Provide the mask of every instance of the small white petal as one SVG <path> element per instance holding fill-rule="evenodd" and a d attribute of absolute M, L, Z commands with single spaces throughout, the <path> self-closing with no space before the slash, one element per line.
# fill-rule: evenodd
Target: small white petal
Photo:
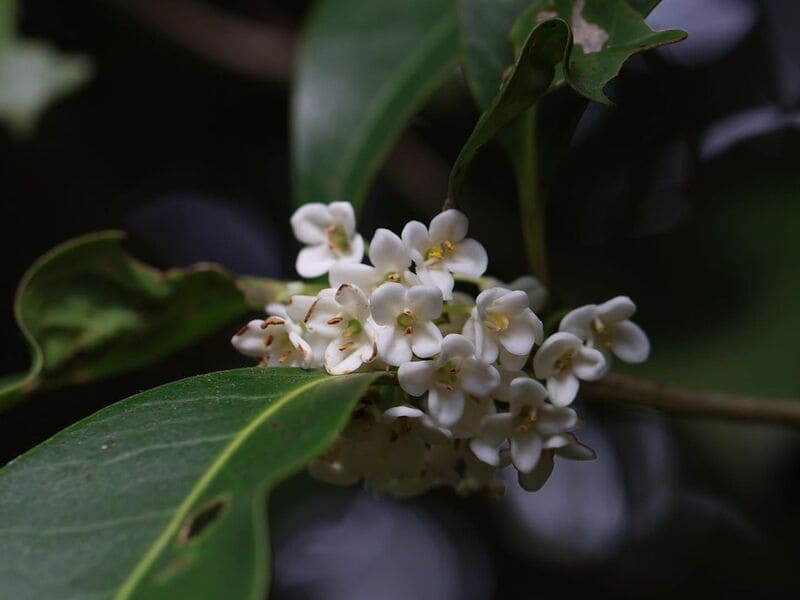
<path fill-rule="evenodd" d="M 372 294 L 370 298 L 370 308 L 373 319 L 380 325 L 397 326 L 397 318 L 403 311 L 406 307 L 406 288 L 402 285 L 398 283 L 388 282 L 380 285 Z"/>
<path fill-rule="evenodd" d="M 411 336 L 411 346 L 414 354 L 421 358 L 429 358 L 440 352 L 443 335 L 434 323 L 429 322 L 415 325 L 414 330 Z"/>
<path fill-rule="evenodd" d="M 477 297 L 475 300 L 475 307 L 477 308 L 478 314 L 481 318 L 485 318 L 488 310 L 499 296 L 508 292 L 506 288 L 495 286 L 483 290 Z"/>
<path fill-rule="evenodd" d="M 357 370 L 364 362 L 363 349 L 357 344 L 350 346 L 343 350 L 340 349 L 352 340 L 345 338 L 336 338 L 329 343 L 325 351 L 324 361 L 325 367 L 330 374 L 335 375 L 349 374 Z"/>
<path fill-rule="evenodd" d="M 472 438 L 469 442 L 469 448 L 479 460 L 489 465 L 496 467 L 500 465 L 500 451 L 498 447 L 488 443 L 480 438 Z"/>
<path fill-rule="evenodd" d="M 465 400 L 463 392 L 458 389 L 448 390 L 437 386 L 430 389 L 428 395 L 428 409 L 430 413 L 440 425 L 446 428 L 452 427 L 461 417 L 464 411 L 464 404 Z"/>
<path fill-rule="evenodd" d="M 332 287 L 337 289 L 344 284 L 352 284 L 361 289 L 366 293 L 370 293 L 380 282 L 381 275 L 373 266 L 357 263 L 338 262 L 330 267 L 329 278 L 329 283 Z"/>
<path fill-rule="evenodd" d="M 313 278 L 318 277 L 328 272 L 332 265 L 336 264 L 336 258 L 329 248 L 326 242 L 315 246 L 307 246 L 300 251 L 296 260 L 296 270 L 301 277 L 308 278 Z"/>
<path fill-rule="evenodd" d="M 636 313 L 636 306 L 630 298 L 625 296 L 618 296 L 610 300 L 597 306 L 597 315 L 604 323 L 608 324 L 628 319 Z"/>
<path fill-rule="evenodd" d="M 390 365 L 399 366 L 412 360 L 412 350 L 409 338 L 403 332 L 392 326 L 380 327 L 376 340 L 378 352 L 382 360 Z"/>
<path fill-rule="evenodd" d="M 553 435 L 562 433 L 576 427 L 578 420 L 577 413 L 572 409 L 568 407 L 560 407 L 548 405 L 543 405 L 539 410 L 538 419 L 536 425 L 537 430 L 546 435 Z"/>
<path fill-rule="evenodd" d="M 341 314 L 342 308 L 331 295 L 321 295 L 312 305 L 307 314 L 305 320 L 305 324 L 309 331 L 328 338 L 338 337 L 346 323 Z"/>
<path fill-rule="evenodd" d="M 436 368 L 433 361 L 415 361 L 405 363 L 400 366 L 398 370 L 398 381 L 402 389 L 409 394 L 413 396 L 420 396 L 424 394 L 432 384 L 433 378 Z"/>
<path fill-rule="evenodd" d="M 443 338 L 441 347 L 440 362 L 443 364 L 454 358 L 466 358 L 474 355 L 474 346 L 467 338 L 459 334 L 449 334 Z"/>
<path fill-rule="evenodd" d="M 484 417 L 481 421 L 480 426 L 480 438 L 493 446 L 498 447 L 508 438 L 513 429 L 513 414 L 506 412 L 493 414 Z"/>
<path fill-rule="evenodd" d="M 552 472 L 554 467 L 553 452 L 544 452 L 533 470 L 528 473 L 519 472 L 518 479 L 519 483 L 526 491 L 537 491 L 541 489 L 548 479 Z"/>
<path fill-rule="evenodd" d="M 537 431 L 531 429 L 525 432 L 515 432 L 511 439 L 510 445 L 512 461 L 515 467 L 521 472 L 526 473 L 532 471 L 538 462 L 542 451 L 542 440 Z"/>
<path fill-rule="evenodd" d="M 608 364 L 605 356 L 599 351 L 592 348 L 582 347 L 575 356 L 573 360 L 573 372 L 578 378 L 589 381 L 600 379 L 606 373 Z"/>
<path fill-rule="evenodd" d="M 429 268 L 417 265 L 417 274 L 423 284 L 439 288 L 442 294 L 444 300 L 451 300 L 453 296 L 454 279 L 451 273 L 445 270 Z"/>
<path fill-rule="evenodd" d="M 445 241 L 457 242 L 463 239 L 466 235 L 468 228 L 468 219 L 463 213 L 455 209 L 448 209 L 435 216 L 431 221 L 429 229 L 431 238 L 433 242 L 438 243 Z"/>
<path fill-rule="evenodd" d="M 312 245 L 327 244 L 328 238 L 325 229 L 330 226 L 333 222 L 328 205 L 320 203 L 309 203 L 298 208 L 292 216 L 290 221 L 295 237 L 301 242 L 308 245 Z"/>
<path fill-rule="evenodd" d="M 401 238 L 394 233 L 387 229 L 379 228 L 376 231 L 370 244 L 369 255 L 370 262 L 381 272 L 387 272 L 396 270 L 402 272 L 409 268 L 412 262 L 407 250 Z"/>
<path fill-rule="evenodd" d="M 499 335 L 499 340 L 503 347 L 512 354 L 521 355 L 528 355 L 532 349 L 536 341 L 537 336 L 539 332 L 535 322 L 530 318 L 534 316 L 530 309 L 526 309 L 525 314 L 511 318 L 509 322 L 508 328 Z"/>
<path fill-rule="evenodd" d="M 523 406 L 541 407 L 548 394 L 547 389 L 539 382 L 527 376 L 523 376 L 514 379 L 508 386 L 507 397 L 510 404 L 510 411 L 514 414 L 518 414 Z"/>
<path fill-rule="evenodd" d="M 507 315 L 515 315 L 525 310 L 529 310 L 529 300 L 527 294 L 522 291 L 508 291 L 498 297 L 493 301 L 490 309 L 499 313 Z"/>
<path fill-rule="evenodd" d="M 384 419 L 393 420 L 402 417 L 415 418 L 419 418 L 426 416 L 424 412 L 417 408 L 405 405 L 401 405 L 390 408 L 383 413 Z"/>
<path fill-rule="evenodd" d="M 565 315 L 562 319 L 559 326 L 559 331 L 568 332 L 573 334 L 585 341 L 591 339 L 593 335 L 592 326 L 592 321 L 597 317 L 597 308 L 595 304 L 590 304 L 576 308 Z"/>
<path fill-rule="evenodd" d="M 287 317 L 296 323 L 302 323 L 313 305 L 317 301 L 317 296 L 303 295 L 293 295 L 290 299 L 285 308 Z"/>
<path fill-rule="evenodd" d="M 408 307 L 412 312 L 415 320 L 424 321 L 431 321 L 439 317 L 441 314 L 443 302 L 441 290 L 438 287 L 422 285 L 409 288 L 407 293 Z"/>
<path fill-rule="evenodd" d="M 420 221 L 410 221 L 404 228 L 401 233 L 401 238 L 410 256 L 416 264 L 421 264 L 424 260 L 424 255 L 427 249 L 431 244 L 427 228 Z"/>
<path fill-rule="evenodd" d="M 332 202 L 328 205 L 328 209 L 333 221 L 341 226 L 346 234 L 350 237 L 354 235 L 355 231 L 355 216 L 353 206 L 348 202 L 336 201 L 338 202 Z"/>
<path fill-rule="evenodd" d="M 367 297 L 361 289 L 355 286 L 348 284 L 343 284 L 336 290 L 335 299 L 353 318 L 357 319 L 363 323 L 369 315 L 369 302 Z"/>
<path fill-rule="evenodd" d="M 529 355 L 516 355 L 509 352 L 501 347 L 499 359 L 500 364 L 506 369 L 514 371 L 518 371 L 522 369 L 528 361 Z"/>
<path fill-rule="evenodd" d="M 557 376 L 548 377 L 546 382 L 549 399 L 556 406 L 566 406 L 572 403 L 578 392 L 580 385 L 579 381 L 571 372 L 563 372 Z"/>
<path fill-rule="evenodd" d="M 482 275 L 486 270 L 488 263 L 488 257 L 485 249 L 480 243 L 472 239 L 464 239 L 456 244 L 456 247 L 453 253 L 447 256 L 443 262 L 450 271 L 476 277 Z"/>
<path fill-rule="evenodd" d="M 573 334 L 565 332 L 558 332 L 548 337 L 534 355 L 533 364 L 535 374 L 537 378 L 544 379 L 548 378 L 553 372 L 555 362 L 568 352 L 572 352 L 577 353 L 582 346 L 581 340 Z"/>
<path fill-rule="evenodd" d="M 640 363 L 646 361 L 649 356 L 650 350 L 650 343 L 648 337 L 639 326 L 628 320 L 625 320 L 609 326 L 609 336 L 612 342 L 611 349 L 615 355 L 625 362 L 632 363 Z"/>
<path fill-rule="evenodd" d="M 475 359 L 464 359 L 461 364 L 461 371 L 459 374 L 459 383 L 465 391 L 476 396 L 485 396 L 491 394 L 500 385 L 500 377 L 496 368 L 490 364 L 484 363 Z"/>

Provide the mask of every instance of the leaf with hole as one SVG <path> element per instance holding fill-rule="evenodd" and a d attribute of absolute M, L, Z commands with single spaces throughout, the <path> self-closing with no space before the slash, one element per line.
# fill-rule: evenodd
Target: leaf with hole
<path fill-rule="evenodd" d="M 121 232 L 112 231 L 88 235 L 65 242 L 44 255 L 29 269 L 19 286 L 15 302 L 16 319 L 29 344 L 32 355 L 32 364 L 27 376 L 0 381 L 0 409 L 36 388 L 50 388 L 99 379 L 145 366 L 202 338 L 245 312 L 245 300 L 234 279 L 219 267 L 208 263 L 162 272 L 138 261 L 125 252 L 120 243 L 124 236 Z"/>
<path fill-rule="evenodd" d="M 193 377 L 144 392 L 115 404 L 70 427 L 0 470 L 0 597 L 18 600 L 53 598 L 64 600 L 83 598 L 265 598 L 269 578 L 269 554 L 266 539 L 266 495 L 274 485 L 300 469 L 327 446 L 347 420 L 356 401 L 380 372 L 331 377 L 320 371 L 248 368 Z"/>
<path fill-rule="evenodd" d="M 378 169 L 403 127 L 431 94 L 454 72 L 459 56 L 455 0 L 410 0 L 403 2 L 387 0 L 322 0 L 317 4 L 304 32 L 292 99 L 292 158 L 295 199 L 297 203 L 347 200 L 359 208 Z"/>
<path fill-rule="evenodd" d="M 604 92 L 605 85 L 618 74 L 623 64 L 635 53 L 683 40 L 687 34 L 679 30 L 653 31 L 645 24 L 642 14 L 624 0 L 538 0 L 518 19 L 511 31 L 510 37 L 514 44 L 518 45 L 536 21 L 558 16 L 570 23 L 574 42 L 567 62 L 566 81 L 579 93 L 592 100 L 602 103 L 610 103 Z M 655 3 L 636 2 L 637 9 L 645 10 Z"/>
<path fill-rule="evenodd" d="M 570 40 L 569 28 L 563 20 L 551 19 L 536 26 L 527 36 L 519 55 L 507 74 L 492 102 L 483 113 L 455 161 L 450 175 L 448 198 L 451 202 L 455 202 L 469 166 L 480 148 L 493 139 L 518 116 L 531 107 L 546 93 L 552 84 L 555 73 L 555 68 L 563 59 Z"/>

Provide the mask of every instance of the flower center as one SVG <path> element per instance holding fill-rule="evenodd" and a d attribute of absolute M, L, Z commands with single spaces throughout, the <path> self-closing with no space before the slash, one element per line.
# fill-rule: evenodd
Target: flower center
<path fill-rule="evenodd" d="M 591 326 L 602 347 L 609 348 L 613 345 L 608 328 L 599 318 L 594 318 L 591 324 Z"/>
<path fill-rule="evenodd" d="M 427 249 L 424 257 L 426 261 L 435 262 L 441 261 L 446 255 L 454 252 L 456 248 L 455 244 L 451 240 L 446 240 L 438 244 L 434 245 Z"/>
<path fill-rule="evenodd" d="M 498 333 L 506 331 L 509 326 L 509 319 L 505 314 L 495 313 L 487 313 L 485 324 L 488 329 Z"/>
<path fill-rule="evenodd" d="M 514 429 L 520 432 L 525 432 L 529 430 L 531 426 L 535 423 L 538 417 L 536 409 L 529 406 L 523 406 L 518 415 L 514 417 L 513 424 Z"/>
<path fill-rule="evenodd" d="M 348 235 L 340 225 L 332 225 L 324 229 L 329 239 L 329 248 L 333 251 L 340 254 L 348 252 L 350 249 L 350 244 Z"/>
<path fill-rule="evenodd" d="M 350 319 L 343 330 L 342 335 L 344 337 L 356 337 L 363 331 L 363 327 L 361 323 L 356 319 Z"/>
<path fill-rule="evenodd" d="M 452 361 L 450 361 L 436 371 L 436 378 L 438 382 L 449 391 L 453 390 L 458 380 L 458 375 L 460 371 L 460 366 Z"/>
<path fill-rule="evenodd" d="M 401 281 L 402 278 L 400 273 L 398 272 L 390 272 L 385 275 L 385 281 L 393 282 L 397 282 Z"/>
<path fill-rule="evenodd" d="M 554 368 L 554 372 L 556 375 L 566 370 L 571 369 L 575 355 L 574 351 L 570 350 L 564 354 L 559 358 L 555 361 Z"/>
<path fill-rule="evenodd" d="M 408 308 L 401 313 L 397 316 L 396 320 L 399 326 L 404 329 L 405 333 L 408 335 L 413 333 L 414 318 L 412 313 Z"/>

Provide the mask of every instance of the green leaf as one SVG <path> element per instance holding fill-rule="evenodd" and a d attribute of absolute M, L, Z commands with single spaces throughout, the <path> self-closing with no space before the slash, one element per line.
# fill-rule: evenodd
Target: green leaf
<path fill-rule="evenodd" d="M 455 0 L 371 0 L 321 0 L 317 4 L 304 33 L 292 101 L 292 141 L 295 202 L 346 200 L 360 207 L 377 170 L 407 121 L 454 70 L 459 57 Z"/>
<path fill-rule="evenodd" d="M 468 167 L 481 147 L 493 139 L 510 123 L 517 117 L 530 108 L 548 91 L 553 81 L 556 65 L 562 61 L 570 41 L 569 29 L 566 23 L 559 19 L 551 19 L 536 26 L 528 35 L 515 62 L 509 71 L 503 84 L 490 105 L 481 116 L 472 133 L 456 159 L 451 172 L 448 191 L 448 201 L 455 203 Z"/>
<path fill-rule="evenodd" d="M 49 388 L 93 380 L 142 367 L 194 342 L 224 325 L 246 311 L 244 297 L 233 278 L 218 266 L 205 264 L 162 272 L 140 263 L 125 252 L 119 244 L 124 234 L 114 231 L 88 235 L 65 242 L 42 257 L 29 269 L 19 286 L 15 302 L 16 319 L 31 348 L 32 365 L 26 377 L 13 380 L 0 387 L 0 410 L 25 393 L 40 387 Z"/>
<path fill-rule="evenodd" d="M 511 38 L 517 45 L 533 24 L 542 19 L 558 16 L 570 23 L 574 41 L 566 71 L 566 81 L 579 93 L 592 100 L 602 103 L 610 103 L 603 90 L 606 84 L 619 73 L 622 66 L 633 54 L 684 39 L 687 35 L 684 31 L 674 30 L 655 32 L 644 22 L 642 14 L 624 0 L 539 0 L 528 9 L 515 24 L 511 32 Z M 645 9 L 652 3 L 638 2 L 637 9 Z"/>
<path fill-rule="evenodd" d="M 248 368 L 194 377 L 146 391 L 109 407 L 67 429 L 0 470 L 0 597 L 18 600 L 52 598 L 62 600 L 90 598 L 265 598 L 269 576 L 269 554 L 266 542 L 266 495 L 272 487 L 303 467 L 311 457 L 323 451 L 346 422 L 354 404 L 380 372 L 332 377 L 317 371 Z"/>
<path fill-rule="evenodd" d="M 662 0 L 626 0 L 627 4 L 628 4 L 635 10 L 643 16 L 649 15 L 652 11 Z"/>

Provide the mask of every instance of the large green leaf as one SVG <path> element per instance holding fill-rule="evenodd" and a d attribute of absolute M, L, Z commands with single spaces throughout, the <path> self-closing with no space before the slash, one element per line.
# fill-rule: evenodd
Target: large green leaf
<path fill-rule="evenodd" d="M 19 286 L 15 303 L 16 319 L 31 348 L 32 364 L 27 376 L 8 381 L 0 389 L 0 409 L 25 393 L 40 387 L 53 387 L 93 380 L 142 367 L 186 346 L 219 328 L 246 311 L 244 296 L 231 276 L 215 265 L 205 264 L 162 272 L 140 263 L 124 251 L 120 243 L 124 234 L 114 231 L 88 235 L 65 242 L 42 257 L 29 269 Z"/>
<path fill-rule="evenodd" d="M 121 401 L 72 426 L 0 470 L 0 597 L 17 600 L 128 598 L 264 598 L 269 577 L 265 514 L 267 492 L 322 451 L 346 422 L 354 404 L 380 372 L 333 377 L 318 371 L 249 368 L 198 376 L 168 384 Z"/>
<path fill-rule="evenodd" d="M 501 86 L 488 108 L 482 114 L 469 138 L 456 159 L 451 172 L 447 198 L 455 203 L 468 167 L 479 150 L 487 143 L 492 140 L 517 117 L 533 106 L 549 89 L 553 81 L 556 66 L 563 60 L 570 41 L 569 27 L 562 19 L 551 19 L 539 24 L 527 35 L 518 57 L 507 73 Z"/>
<path fill-rule="evenodd" d="M 648 27 L 643 18 L 644 11 L 652 8 L 653 2 L 635 2 L 637 10 L 624 0 L 537 0 L 520 18 L 512 29 L 511 38 L 517 45 L 537 21 L 558 15 L 570 23 L 574 42 L 566 68 L 566 81 L 579 93 L 592 100 L 603 103 L 610 103 L 603 90 L 606 84 L 618 74 L 623 64 L 635 53 L 685 39 L 685 31 L 673 30 L 655 32 Z"/>
<path fill-rule="evenodd" d="M 347 200 L 360 207 L 376 172 L 403 126 L 437 87 L 452 74 L 459 57 L 455 0 L 320 0 L 307 25 L 303 38 L 292 102 L 292 139 L 294 190 L 296 202 Z"/>

